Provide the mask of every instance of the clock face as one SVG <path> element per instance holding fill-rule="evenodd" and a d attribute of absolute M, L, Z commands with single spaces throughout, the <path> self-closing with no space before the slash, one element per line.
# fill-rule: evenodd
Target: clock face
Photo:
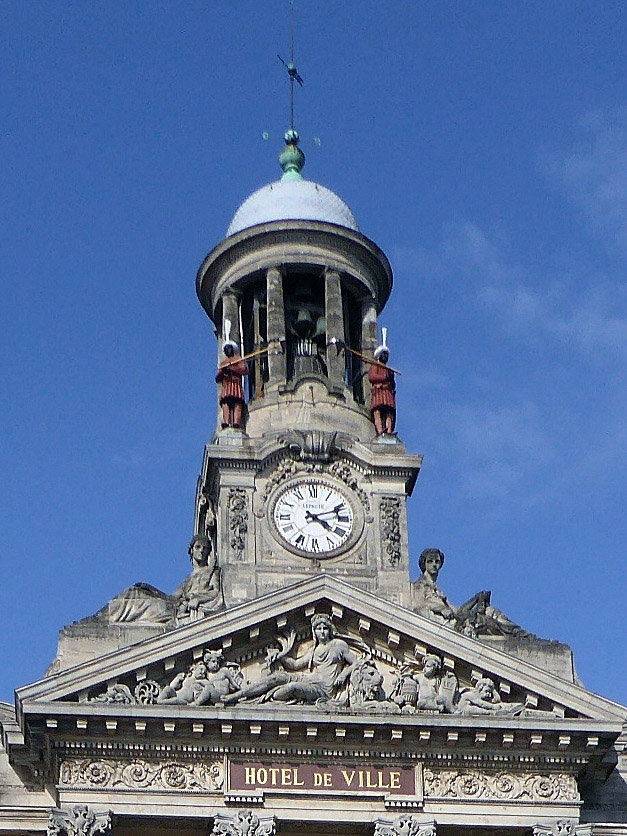
<path fill-rule="evenodd" d="M 346 546 L 355 530 L 354 512 L 348 499 L 343 493 L 328 483 L 314 479 L 308 479 L 289 486 L 281 491 L 274 503 L 271 517 L 280 540 L 293 550 L 312 557 L 316 556 L 327 557 Z"/>

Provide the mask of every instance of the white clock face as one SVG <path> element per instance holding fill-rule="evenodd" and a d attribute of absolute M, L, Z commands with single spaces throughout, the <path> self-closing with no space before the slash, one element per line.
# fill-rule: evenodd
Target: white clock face
<path fill-rule="evenodd" d="M 354 517 L 353 510 L 347 498 L 341 493 L 330 485 L 314 479 L 310 479 L 291 486 L 282 491 L 275 502 L 273 510 L 273 520 L 277 531 L 281 539 L 294 549 L 312 556 L 318 555 L 325 556 L 339 549 L 347 543 L 354 529 Z"/>

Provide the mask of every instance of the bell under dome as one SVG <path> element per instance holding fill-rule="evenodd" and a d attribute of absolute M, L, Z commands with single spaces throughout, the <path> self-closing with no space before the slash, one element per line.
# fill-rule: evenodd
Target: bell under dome
<path fill-rule="evenodd" d="M 357 221 L 347 204 L 330 189 L 303 178 L 301 173 L 305 160 L 304 155 L 298 146 L 298 134 L 292 130 L 287 132 L 285 139 L 286 146 L 279 159 L 284 172 L 282 178 L 261 188 L 248 197 L 237 210 L 227 230 L 227 237 L 248 228 L 259 224 L 284 220 L 305 220 L 320 221 L 339 225 L 359 232 Z"/>

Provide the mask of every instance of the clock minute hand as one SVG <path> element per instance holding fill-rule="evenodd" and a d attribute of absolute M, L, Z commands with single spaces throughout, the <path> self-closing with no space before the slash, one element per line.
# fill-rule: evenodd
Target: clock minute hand
<path fill-rule="evenodd" d="M 317 522 L 327 530 L 332 531 L 333 529 L 326 520 L 320 518 L 320 516 L 313 513 L 309 511 L 306 511 L 306 519 Z"/>

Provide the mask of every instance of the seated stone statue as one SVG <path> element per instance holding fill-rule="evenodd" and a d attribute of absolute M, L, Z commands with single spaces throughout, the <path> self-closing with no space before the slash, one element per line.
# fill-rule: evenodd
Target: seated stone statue
<path fill-rule="evenodd" d="M 176 604 L 176 614 L 177 620 L 193 620 L 225 608 L 221 579 L 221 571 L 217 563 L 210 539 L 204 535 L 194 535 L 188 549 L 193 569 L 190 574 L 173 594 Z"/>
<path fill-rule="evenodd" d="M 395 690 L 392 696 L 392 700 L 401 707 L 402 713 L 412 713 L 419 711 L 452 712 L 454 699 L 457 689 L 457 679 L 452 673 L 442 673 L 442 660 L 434 654 L 428 654 L 423 657 L 421 670 L 412 664 L 408 664 L 403 667 L 397 680 Z"/>
<path fill-rule="evenodd" d="M 418 613 L 448 626 L 465 635 L 476 637 L 480 635 L 497 635 L 530 636 L 526 632 L 490 603 L 491 592 L 483 591 L 476 594 L 463 604 L 457 607 L 448 600 L 437 584 L 437 579 L 445 559 L 444 555 L 439 549 L 427 548 L 420 554 L 419 567 L 423 573 L 419 579 L 412 583 L 412 608 Z"/>
<path fill-rule="evenodd" d="M 203 660 L 192 665 L 187 672 L 183 672 L 174 677 L 170 684 L 162 688 L 156 699 L 157 704 L 197 705 L 214 704 L 221 703 L 226 695 L 239 689 L 241 682 L 241 676 L 237 665 L 227 663 L 221 651 L 214 651 L 206 650 L 203 655 Z"/>
<path fill-rule="evenodd" d="M 251 683 L 222 699 L 224 703 L 233 703 L 243 699 L 261 698 L 265 700 L 307 704 L 326 702 L 337 697 L 339 692 L 348 680 L 357 660 L 344 639 L 337 637 L 330 616 L 316 613 L 311 620 L 314 647 L 302 656 L 295 658 L 287 655 L 293 644 L 293 633 L 288 641 L 283 643 L 283 648 L 272 648 L 268 653 L 267 666 L 269 673 L 256 682 Z"/>
<path fill-rule="evenodd" d="M 523 703 L 504 703 L 496 690 L 492 679 L 485 677 L 479 679 L 475 687 L 461 692 L 454 713 L 462 715 L 487 715 L 507 717 L 514 717 L 519 715 L 526 709 Z"/>

